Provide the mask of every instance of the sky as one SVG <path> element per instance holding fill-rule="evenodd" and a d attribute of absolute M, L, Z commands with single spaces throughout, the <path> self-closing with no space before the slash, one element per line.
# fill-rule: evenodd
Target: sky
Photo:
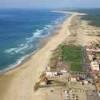
<path fill-rule="evenodd" d="M 100 0 L 0 0 L 0 8 L 100 8 Z"/>

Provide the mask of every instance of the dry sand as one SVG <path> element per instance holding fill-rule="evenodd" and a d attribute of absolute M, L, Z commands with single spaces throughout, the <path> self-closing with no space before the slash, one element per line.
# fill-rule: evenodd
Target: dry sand
<path fill-rule="evenodd" d="M 58 45 L 62 43 L 70 34 L 70 29 L 69 31 L 70 23 L 72 23 L 72 19 L 79 14 L 75 13 L 73 13 L 70 17 L 65 20 L 61 26 L 60 30 L 59 30 L 57 35 L 55 35 L 50 39 L 46 45 L 35 54 L 27 61 L 17 68 L 13 70 L 8 72 L 3 75 L 0 76 L 0 100 L 42 100 L 42 99 L 38 94 L 38 92 L 34 92 L 33 89 L 34 85 L 38 78 L 41 72 L 44 70 L 48 63 L 52 53 L 52 50 L 56 49 Z"/>

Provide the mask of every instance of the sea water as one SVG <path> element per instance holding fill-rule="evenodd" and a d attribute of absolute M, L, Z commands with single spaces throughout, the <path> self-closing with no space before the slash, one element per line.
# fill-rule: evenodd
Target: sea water
<path fill-rule="evenodd" d="M 11 66 L 20 64 L 26 57 L 33 52 L 38 49 L 40 42 L 43 38 L 46 38 L 52 34 L 54 29 L 56 25 L 63 21 L 64 19 L 67 15 L 59 13 L 53 12 L 49 10 L 36 10 L 30 9 L 32 10 L 22 9 L 3 9 L 1 10 L 0 11 L 0 71 L 11 68 Z"/>

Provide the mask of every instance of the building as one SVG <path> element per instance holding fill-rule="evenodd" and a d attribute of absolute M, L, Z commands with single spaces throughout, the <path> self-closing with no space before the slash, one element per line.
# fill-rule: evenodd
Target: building
<path fill-rule="evenodd" d="M 95 60 L 91 62 L 90 67 L 91 65 L 91 70 L 95 71 L 99 71 L 100 70 L 99 67 L 99 63 Z"/>

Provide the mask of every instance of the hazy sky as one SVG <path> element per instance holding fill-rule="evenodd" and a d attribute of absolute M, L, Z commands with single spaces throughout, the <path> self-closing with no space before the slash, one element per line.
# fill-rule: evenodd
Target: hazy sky
<path fill-rule="evenodd" d="M 100 8 L 100 0 L 0 0 L 0 8 L 60 8 L 64 7 L 62 8 L 67 7 L 65 8 L 72 7 L 70 8 L 75 7 L 80 8 L 80 7 L 84 8 L 82 7 L 87 8 L 91 8 L 89 7 L 96 8 Z"/>

